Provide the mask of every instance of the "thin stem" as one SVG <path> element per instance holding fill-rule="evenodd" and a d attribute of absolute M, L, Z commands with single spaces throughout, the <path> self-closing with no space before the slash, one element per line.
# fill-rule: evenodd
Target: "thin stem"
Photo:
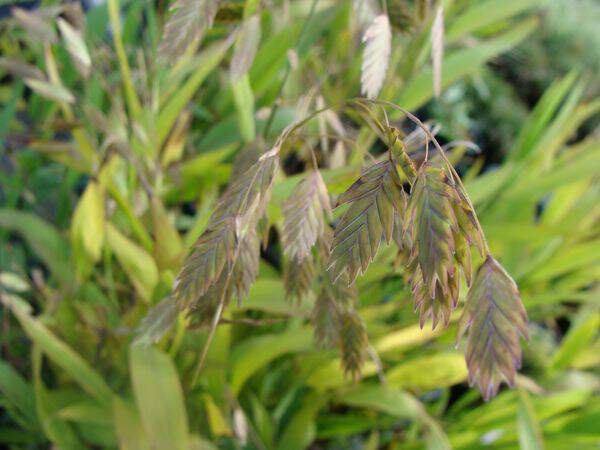
<path fill-rule="evenodd" d="M 284 87 L 291 72 L 291 65 L 288 59 L 283 79 L 278 89 L 276 99 L 272 107 L 263 132 L 263 137 L 267 137 L 273 122 L 276 113 L 279 107 L 279 102 L 282 96 Z M 314 14 L 318 0 L 313 0 L 310 9 L 309 13 L 304 23 L 293 49 L 298 49 L 308 28 L 308 25 Z"/>

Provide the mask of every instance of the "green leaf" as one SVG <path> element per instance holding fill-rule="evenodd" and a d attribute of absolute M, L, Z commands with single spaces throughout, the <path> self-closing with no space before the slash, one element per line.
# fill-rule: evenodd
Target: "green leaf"
<path fill-rule="evenodd" d="M 37 417 L 34 393 L 32 386 L 10 365 L 6 362 L 0 359 L 0 391 L 5 399 L 11 406 L 17 410 L 19 414 L 30 427 L 35 427 L 37 424 Z"/>
<path fill-rule="evenodd" d="M 95 401 L 86 399 L 78 402 L 72 403 L 62 408 L 56 412 L 57 417 L 67 421 L 83 424 L 90 424 L 103 427 L 107 427 L 112 424 L 113 420 L 111 408 L 107 408 L 100 405 Z"/>
<path fill-rule="evenodd" d="M 287 353 L 292 353 L 302 351 L 311 347 L 312 341 L 312 337 L 310 331 L 306 329 L 301 329 L 279 334 L 265 335 L 248 339 L 236 347 L 233 352 L 231 359 L 231 371 L 232 375 L 230 386 L 233 393 L 237 395 L 247 380 L 260 369 L 264 367 L 274 359 Z"/>
<path fill-rule="evenodd" d="M 106 223 L 106 235 L 107 243 L 126 273 L 136 290 L 144 301 L 149 302 L 152 296 L 155 287 L 158 281 L 158 271 L 155 263 L 152 257 L 142 248 L 123 235 L 117 228 L 110 223 Z"/>
<path fill-rule="evenodd" d="M 497 0 L 485 0 L 471 3 L 458 17 L 451 21 L 446 34 L 446 38 L 448 43 L 454 42 L 468 34 L 501 22 L 526 10 L 545 2 L 547 0 L 505 0 L 501 2 L 497 2 Z"/>
<path fill-rule="evenodd" d="M 522 127 L 516 141 L 511 150 L 508 156 L 508 160 L 522 160 L 531 152 L 562 101 L 569 92 L 576 80 L 577 76 L 577 72 L 573 71 L 561 79 L 554 82 L 544 93 Z"/>
<path fill-rule="evenodd" d="M 44 432 L 49 439 L 62 450 L 79 450 L 86 447 L 75 432 L 72 426 L 57 416 L 58 405 L 53 401 L 42 380 L 42 355 L 40 347 L 35 343 L 32 352 L 33 381 L 37 411 L 38 416 Z"/>
<path fill-rule="evenodd" d="M 151 448 L 158 450 L 189 449 L 188 421 L 182 389 L 176 369 L 170 358 L 164 353 L 158 349 L 150 347 L 131 346 L 129 360 L 134 396 L 145 432 L 151 444 Z"/>
<path fill-rule="evenodd" d="M 236 81 L 232 82 L 232 90 L 237 112 L 239 130 L 241 136 L 246 143 L 254 141 L 256 134 L 256 129 L 254 117 L 254 95 L 250 84 L 249 77 L 246 73 Z"/>
<path fill-rule="evenodd" d="M 292 416 L 277 443 L 276 450 L 305 450 L 314 441 L 316 434 L 316 428 L 315 419 L 318 412 L 325 402 L 326 398 L 313 395 L 305 399 L 303 406 Z"/>
<path fill-rule="evenodd" d="M 544 448 L 541 429 L 535 414 L 535 411 L 526 391 L 520 388 L 519 393 L 519 404 L 517 414 L 517 425 L 519 437 L 520 450 L 543 450 Z"/>
<path fill-rule="evenodd" d="M 577 357 L 592 341 L 597 336 L 600 325 L 600 316 L 596 310 L 583 309 L 571 326 L 563 341 L 552 357 L 549 368 L 557 370 L 567 368 Z"/>
<path fill-rule="evenodd" d="M 115 397 L 113 401 L 113 414 L 115 431 L 117 435 L 120 450 L 147 450 L 151 448 L 148 442 L 147 436 L 144 430 L 138 413 L 134 406 L 119 398 Z"/>
<path fill-rule="evenodd" d="M 419 357 L 410 360 L 393 367 L 386 372 L 386 377 L 390 385 L 395 387 L 425 390 L 447 387 L 463 382 L 467 377 L 467 369 L 465 364 L 463 355 L 455 352 L 448 352 Z"/>
<path fill-rule="evenodd" d="M 92 181 L 87 186 L 77 205 L 73 214 L 71 226 L 71 238 L 75 260 L 75 264 L 79 265 L 82 269 L 82 273 L 85 274 L 89 268 L 84 267 L 88 261 L 93 264 L 100 259 L 104 240 L 105 220 L 104 195 L 103 189 L 96 182 Z"/>
<path fill-rule="evenodd" d="M 73 283 L 73 272 L 70 266 L 69 253 L 69 248 L 67 242 L 51 224 L 38 217 L 33 214 L 6 208 L 0 208 L 0 226 L 5 229 L 17 232 L 22 236 L 46 265 L 53 274 L 65 285 L 69 285 Z"/>
<path fill-rule="evenodd" d="M 354 407 L 373 409 L 403 419 L 418 419 L 423 416 L 424 410 L 422 404 L 414 397 L 408 393 L 395 388 L 372 384 L 364 384 L 345 392 L 337 398 L 340 403 Z"/>
<path fill-rule="evenodd" d="M 163 144 L 180 114 L 183 109 L 195 94 L 198 88 L 206 78 L 218 65 L 222 60 L 231 44 L 231 40 L 228 39 L 212 45 L 202 52 L 199 56 L 195 72 L 177 89 L 175 94 L 169 99 L 160 111 L 157 121 L 157 140 L 159 147 Z"/>
<path fill-rule="evenodd" d="M 172 269 L 176 269 L 182 261 L 184 249 L 182 240 L 177 230 L 171 221 L 161 199 L 153 195 L 150 205 L 154 238 L 155 241 L 154 250 L 155 259 L 159 270 Z"/>
<path fill-rule="evenodd" d="M 512 48 L 537 28 L 539 22 L 534 19 L 528 19 L 514 26 L 507 32 L 475 46 L 450 53 L 443 61 L 442 89 L 446 88 L 455 81 L 478 70 L 481 66 L 494 57 Z M 416 110 L 430 99 L 433 95 L 433 74 L 431 68 L 426 68 L 417 75 L 409 80 L 399 96 L 393 102 L 408 110 Z M 391 117 L 397 117 L 401 114 L 395 113 Z"/>
<path fill-rule="evenodd" d="M 423 406 L 416 398 L 409 394 L 397 389 L 378 385 L 366 384 L 346 392 L 338 398 L 341 403 L 355 407 L 369 408 L 398 418 L 414 420 L 420 422 L 426 426 L 428 430 L 428 442 L 431 448 L 450 450 L 448 439 L 438 423 L 428 415 Z"/>
<path fill-rule="evenodd" d="M 23 300 L 13 295 L 2 295 L 3 303 L 12 311 L 27 335 L 33 342 L 49 359 L 63 370 L 85 391 L 105 406 L 109 406 L 112 401 L 112 391 L 101 376 L 78 354 L 50 331 L 37 319 L 31 315 L 31 307 Z"/>

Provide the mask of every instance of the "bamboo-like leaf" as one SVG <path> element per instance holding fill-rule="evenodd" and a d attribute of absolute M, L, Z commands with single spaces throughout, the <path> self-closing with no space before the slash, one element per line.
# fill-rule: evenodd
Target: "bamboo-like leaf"
<path fill-rule="evenodd" d="M 158 49 L 159 55 L 171 61 L 177 60 L 185 51 L 189 45 L 202 39 L 207 30 L 211 28 L 218 9 L 219 0 L 176 0 L 170 7 L 171 14 L 165 26 L 161 42 Z"/>
<path fill-rule="evenodd" d="M 342 359 L 342 366 L 345 374 L 349 376 L 356 381 L 360 376 L 361 369 L 366 357 L 368 343 L 368 339 L 364 322 L 354 309 L 348 309 L 341 314 L 340 348 Z"/>
<path fill-rule="evenodd" d="M 431 52 L 433 76 L 433 84 L 435 96 L 437 97 L 441 94 L 442 74 L 442 65 L 444 49 L 444 15 L 443 6 L 439 5 L 437 8 L 431 31 Z"/>
<path fill-rule="evenodd" d="M 139 246 L 121 233 L 116 227 L 107 221 L 105 230 L 106 236 L 106 242 L 108 246 L 115 255 L 133 285 L 144 301 L 148 302 L 151 298 L 158 281 L 159 276 L 157 268 L 153 258 L 148 254 L 144 248 Z"/>
<path fill-rule="evenodd" d="M 389 20 L 386 14 L 381 14 L 374 18 L 371 24 L 365 31 L 362 39 L 365 45 L 361 70 L 361 93 L 369 98 L 376 98 L 383 85 L 389 62 L 391 50 L 391 44 L 392 38 Z"/>
<path fill-rule="evenodd" d="M 89 262 L 95 263 L 100 259 L 102 247 L 104 242 L 105 220 L 104 194 L 102 186 L 98 183 L 93 181 L 89 183 L 81 197 L 73 215 L 71 227 L 71 239 L 75 257 L 84 259 L 81 261 L 74 261 L 78 264 L 84 265 Z"/>
<path fill-rule="evenodd" d="M 281 237 L 285 254 L 291 259 L 295 259 L 299 261 L 312 256 L 311 252 L 314 245 L 324 232 L 325 226 L 325 219 L 331 215 L 331 207 L 326 186 L 318 170 L 313 170 L 298 184 L 283 206 L 284 223 Z"/>
<path fill-rule="evenodd" d="M 227 284 L 227 275 L 233 268 L 237 255 L 237 246 L 253 233 L 266 205 L 274 175 L 278 164 L 278 147 L 260 157 L 258 161 L 230 186 L 219 201 L 210 219 L 206 230 L 198 239 L 191 254 L 187 258 L 175 282 L 173 298 L 185 307 L 195 304 L 202 297 L 208 294 L 211 287 L 217 284 L 222 285 Z M 238 254 L 245 253 L 243 249 Z"/>
<path fill-rule="evenodd" d="M 459 323 L 458 341 L 468 329 L 469 333 L 467 342 L 466 359 L 471 384 L 477 384 L 485 400 L 488 400 L 497 393 L 500 384 L 504 379 L 510 386 L 514 385 L 516 372 L 521 363 L 521 349 L 519 343 L 519 335 L 528 340 L 527 315 L 520 298 L 519 292 L 515 283 L 502 266 L 492 257 L 488 256 L 477 272 L 467 296 L 465 307 Z"/>
<path fill-rule="evenodd" d="M 335 230 L 328 267 L 334 282 L 347 270 L 349 277 L 349 284 L 353 282 L 359 272 L 364 273 L 377 252 L 383 237 L 388 244 L 393 237 L 394 221 L 394 211 L 402 212 L 402 186 L 393 162 L 389 159 L 375 164 L 366 169 L 358 180 L 345 192 L 338 199 L 337 206 L 349 203 L 349 207 L 342 217 Z"/>
<path fill-rule="evenodd" d="M 181 262 L 183 255 L 183 244 L 178 232 L 168 216 L 166 209 L 161 199 L 154 195 L 151 200 L 150 207 L 153 228 L 154 242 L 154 254 L 157 265 L 160 270 L 177 268 Z"/>

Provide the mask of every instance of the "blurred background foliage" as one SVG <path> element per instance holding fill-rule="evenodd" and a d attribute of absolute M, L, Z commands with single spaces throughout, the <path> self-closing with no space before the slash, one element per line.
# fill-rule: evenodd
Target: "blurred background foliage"
<path fill-rule="evenodd" d="M 198 49 L 192 48 L 177 64 L 163 64 L 155 57 L 168 2 L 110 0 L 105 3 L 3 2 L 0 8 L 0 312 L 2 332 L 0 368 L 0 444 L 3 448 L 238 449 L 597 449 L 600 445 L 600 360 L 598 279 L 600 274 L 598 101 L 600 52 L 600 5 L 595 0 L 443 0 L 446 32 L 441 96 L 434 99 L 429 51 L 430 15 L 417 22 L 410 13 L 418 1 L 386 0 L 394 31 L 391 63 L 381 97 L 410 110 L 437 129 L 441 142 L 472 140 L 482 152 L 458 145 L 451 153 L 477 208 L 493 252 L 517 280 L 530 318 L 531 341 L 524 345 L 524 364 L 515 390 L 505 389 L 487 404 L 467 384 L 463 353 L 454 348 L 454 324 L 447 330 L 419 329 L 411 304 L 412 300 L 391 250 L 382 252 L 365 276 L 358 278 L 360 306 L 373 351 L 357 384 L 343 377 L 337 353 L 316 348 L 308 321 L 312 297 L 298 305 L 285 302 L 278 239 L 282 204 L 305 167 L 302 141 L 285 161 L 274 187 L 269 244 L 262 254 L 260 275 L 247 300 L 226 312 L 227 322 L 219 326 L 198 386 L 191 383 L 194 366 L 207 334 L 205 329 L 187 329 L 183 316 L 163 337 L 159 322 L 142 321 L 149 310 L 168 294 L 182 258 L 204 228 L 216 197 L 231 177 L 234 163 L 265 149 L 288 123 L 321 105 L 333 105 L 360 93 L 361 21 L 370 2 L 320 0 L 311 14 L 311 1 L 222 0 L 213 26 Z M 311 122 L 306 140 L 316 149 L 330 193 L 339 193 L 353 181 L 366 154 L 379 146 L 369 132 L 347 117 L 333 114 Z M 232 86 L 228 74 L 233 32 L 254 10 L 260 14 L 260 47 L 249 71 L 240 83 Z M 136 335 L 138 344 L 162 336 L 155 346 L 131 345 Z M 391 115 L 409 133 L 410 127 Z"/>

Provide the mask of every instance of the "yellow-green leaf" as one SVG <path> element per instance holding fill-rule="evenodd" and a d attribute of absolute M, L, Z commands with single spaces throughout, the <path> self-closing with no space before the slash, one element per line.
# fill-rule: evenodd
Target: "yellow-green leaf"
<path fill-rule="evenodd" d="M 188 422 L 183 395 L 176 368 L 170 358 L 164 352 L 152 347 L 131 346 L 130 350 L 129 361 L 134 394 L 143 427 L 154 450 L 187 450 L 189 446 Z"/>
<path fill-rule="evenodd" d="M 127 274 L 130 280 L 143 300 L 148 301 L 151 299 L 154 289 L 158 281 L 158 271 L 155 262 L 151 255 L 124 235 L 111 223 L 106 223 L 106 235 L 107 243 L 121 265 Z"/>

